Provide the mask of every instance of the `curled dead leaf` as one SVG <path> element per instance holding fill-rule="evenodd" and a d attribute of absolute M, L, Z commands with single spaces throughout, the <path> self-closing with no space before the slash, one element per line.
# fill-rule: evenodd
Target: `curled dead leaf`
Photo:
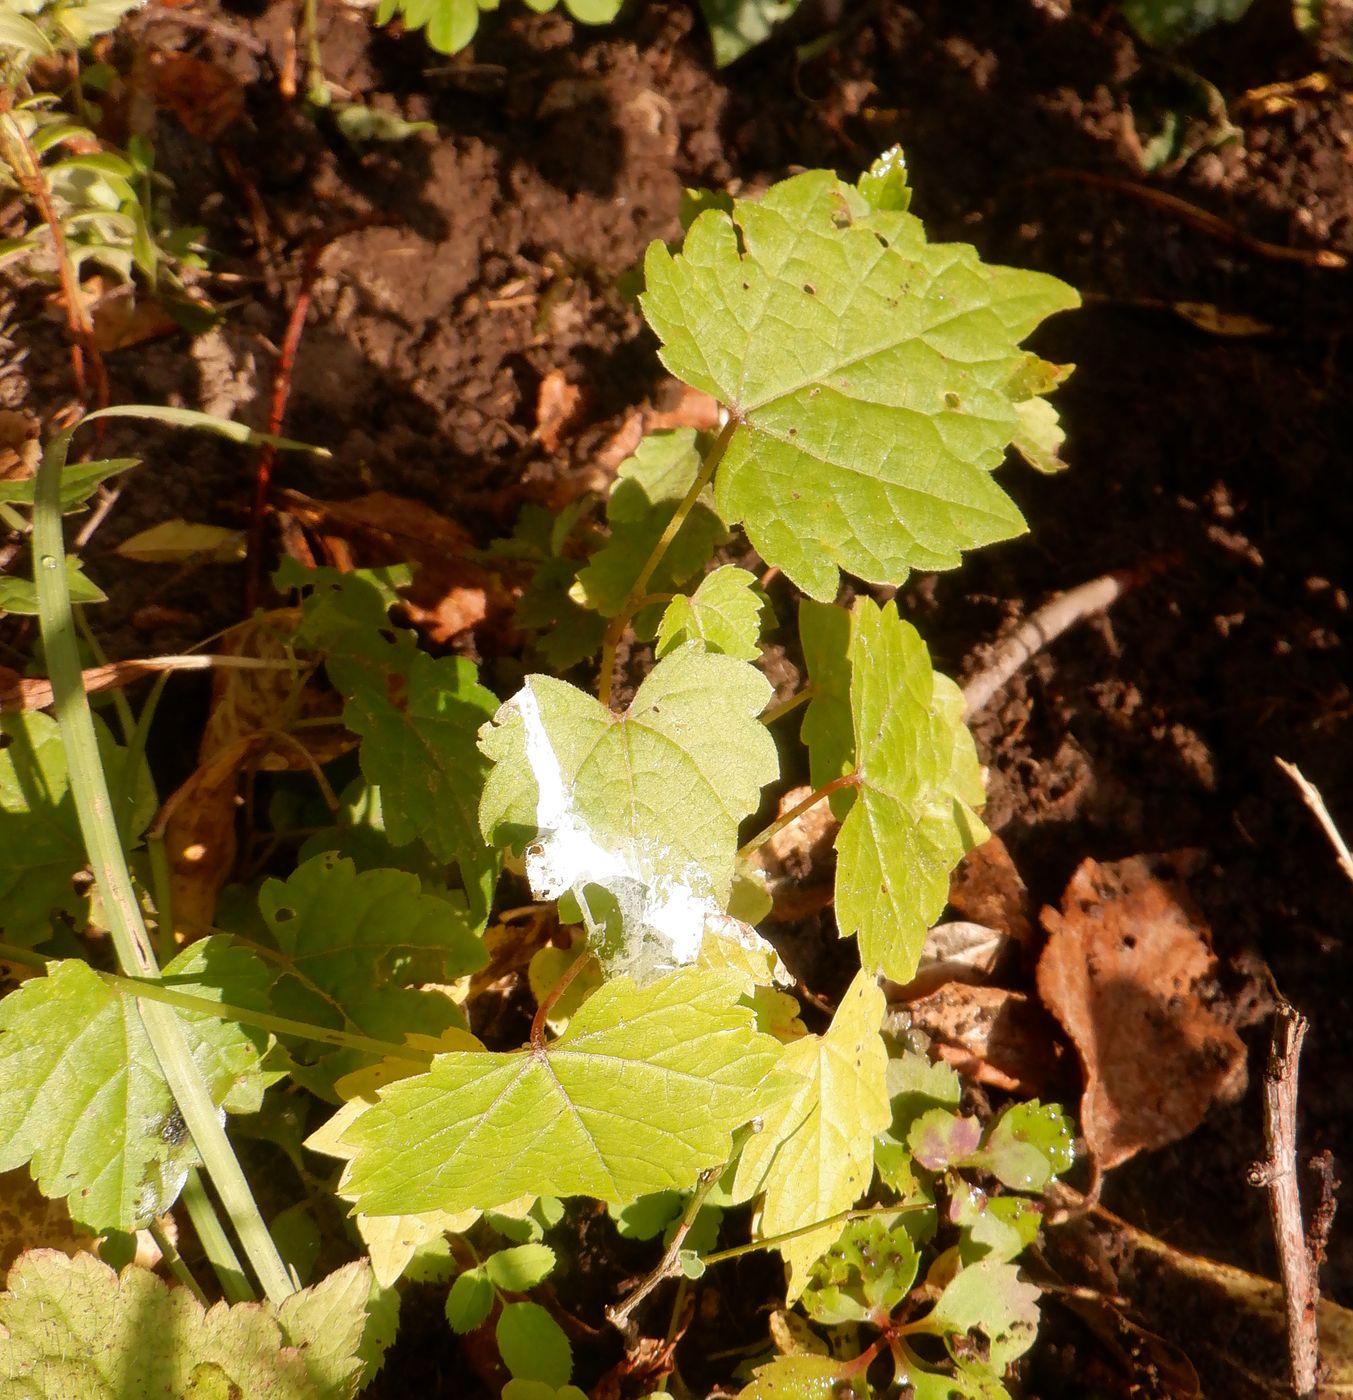
<path fill-rule="evenodd" d="M 994 835 L 966 855 L 953 873 L 950 884 L 949 905 L 967 920 L 1007 934 L 1026 952 L 1033 948 L 1034 935 L 1027 889 L 1004 843 L 999 836 Z"/>
<path fill-rule="evenodd" d="M 1059 1054 L 1050 1023 L 1037 1005 L 1022 993 L 1000 988 L 952 982 L 904 1006 L 890 1007 L 885 1028 L 921 1030 L 932 1039 L 931 1054 L 953 1066 L 960 1074 L 979 1083 L 1028 1096 L 1045 1097 L 1059 1075 Z"/>
<path fill-rule="evenodd" d="M 222 67 L 184 53 L 157 52 L 152 57 L 155 97 L 159 105 L 172 112 L 186 132 L 205 141 L 215 141 L 244 114 L 244 91 L 236 78 Z"/>
<path fill-rule="evenodd" d="M 1245 1050 L 1235 1030 L 1222 1022 L 1203 1000 L 1199 987 L 1216 969 L 1207 927 L 1181 884 L 1182 858 L 1140 856 L 1109 864 L 1084 861 L 1067 887 L 1060 912 L 1045 908 L 1041 919 L 1050 936 L 1037 967 L 1037 985 L 1042 1001 L 1063 1026 L 1080 1054 L 1086 1081 L 1080 1120 L 1088 1148 L 1102 1170 L 1110 1169 L 1143 1149 L 1150 1150 L 1182 1138 L 1198 1126 L 1214 1103 L 1232 1100 L 1245 1090 Z"/>
<path fill-rule="evenodd" d="M 583 395 L 577 386 L 569 383 L 563 371 L 555 369 L 548 372 L 542 379 L 537 396 L 535 436 L 547 452 L 554 453 L 558 448 L 562 437 L 576 422 L 582 405 Z"/>

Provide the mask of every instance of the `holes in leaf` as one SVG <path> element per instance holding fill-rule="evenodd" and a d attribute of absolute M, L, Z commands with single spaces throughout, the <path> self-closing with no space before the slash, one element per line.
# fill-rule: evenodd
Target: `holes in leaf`
<path fill-rule="evenodd" d="M 815 286 L 810 283 L 805 283 L 803 286 L 803 291 L 810 296 L 814 296 L 817 294 Z"/>
<path fill-rule="evenodd" d="M 14 736 L 8 732 L 0 731 L 0 751 L 7 749 L 13 742 Z"/>
<path fill-rule="evenodd" d="M 288 906 L 279 906 L 274 912 L 272 917 L 274 922 L 280 924 L 289 922 L 297 917 L 296 911 Z"/>
<path fill-rule="evenodd" d="M 952 391 L 947 391 L 944 396 L 945 407 L 951 410 L 958 410 L 961 406 L 960 396 Z"/>

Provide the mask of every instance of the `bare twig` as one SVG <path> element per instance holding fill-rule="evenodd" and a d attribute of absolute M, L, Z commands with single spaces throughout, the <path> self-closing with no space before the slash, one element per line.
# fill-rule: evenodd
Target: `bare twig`
<path fill-rule="evenodd" d="M 1348 878 L 1353 882 L 1353 854 L 1335 825 L 1319 791 L 1301 772 L 1296 765 L 1279 758 L 1274 758 L 1277 765 L 1297 786 L 1306 804 L 1315 815 L 1335 851 L 1339 865 Z"/>
<path fill-rule="evenodd" d="M 1250 1169 L 1251 1184 L 1266 1187 L 1286 1306 L 1288 1343 L 1294 1393 L 1303 1400 L 1316 1394 L 1318 1359 L 1317 1314 L 1319 1298 L 1318 1269 L 1304 1230 L 1297 1173 L 1297 1134 L 1296 1117 L 1299 1055 L 1309 1022 L 1284 1000 L 1278 1006 L 1263 1090 L 1267 1158 Z"/>
<path fill-rule="evenodd" d="M 997 645 L 989 664 L 963 686 L 966 719 L 970 719 L 987 704 L 1006 683 L 1036 654 L 1075 624 L 1108 608 L 1135 582 L 1135 576 L 1126 572 L 1115 572 L 1090 581 L 1057 596 L 1023 621 L 1012 634 Z"/>

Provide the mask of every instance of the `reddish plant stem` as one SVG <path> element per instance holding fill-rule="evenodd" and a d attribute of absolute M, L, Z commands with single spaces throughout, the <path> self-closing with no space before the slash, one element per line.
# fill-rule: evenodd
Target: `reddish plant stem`
<path fill-rule="evenodd" d="M 13 122 L 9 125 L 22 150 L 23 160 L 13 165 L 26 194 L 38 209 L 52 237 L 70 340 L 70 353 L 76 390 L 86 408 L 101 409 L 109 405 L 109 388 L 105 365 L 94 339 L 92 322 L 82 296 L 62 225 L 43 177 L 39 159 L 27 135 Z M 90 404 L 89 384 L 86 375 L 86 361 L 93 380 L 94 402 Z M 102 435 L 103 423 L 95 424 L 98 435 Z"/>
<path fill-rule="evenodd" d="M 383 216 L 371 216 L 352 222 L 332 231 L 315 236 L 308 245 L 302 266 L 300 283 L 286 328 L 273 381 L 273 390 L 267 431 L 274 436 L 281 434 L 290 393 L 295 363 L 323 253 L 338 238 L 370 226 L 390 222 Z M 254 496 L 248 534 L 246 585 L 246 608 L 251 614 L 259 602 L 262 581 L 263 525 L 268 507 L 276 448 L 270 443 L 261 447 L 255 474 Z"/>
<path fill-rule="evenodd" d="M 546 1047 L 545 1036 L 548 1015 L 580 972 L 590 955 L 584 947 L 539 1005 L 531 1025 L 530 1042 L 533 1052 L 543 1053 Z"/>
<path fill-rule="evenodd" d="M 745 858 L 776 835 L 780 831 L 796 820 L 809 809 L 835 792 L 848 788 L 856 788 L 861 784 L 858 773 L 852 772 L 829 782 L 816 790 L 739 849 L 737 858 Z"/>

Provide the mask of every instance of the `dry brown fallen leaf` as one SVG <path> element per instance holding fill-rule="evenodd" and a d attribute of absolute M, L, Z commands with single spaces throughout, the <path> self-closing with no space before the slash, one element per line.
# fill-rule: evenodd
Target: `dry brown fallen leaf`
<path fill-rule="evenodd" d="M 277 494 L 288 515 L 318 536 L 328 563 L 342 570 L 405 562 L 416 566 L 414 579 L 402 595 L 409 621 L 425 631 L 433 644 L 444 645 L 464 633 L 487 623 L 485 631 L 493 636 L 495 650 L 510 651 L 518 642 L 510 624 L 516 599 L 500 573 L 468 557 L 476 547 L 467 529 L 420 501 L 378 491 L 344 501 L 321 500 L 285 490 Z M 475 632 L 481 642 L 485 633 Z"/>
<path fill-rule="evenodd" d="M 889 1016 L 903 1030 L 906 1024 L 927 1034 L 932 1040 L 931 1054 L 953 1066 L 960 1074 L 981 1084 L 1030 1097 L 1045 1097 L 1059 1074 L 1058 1050 L 1051 1027 L 1040 1008 L 1024 994 L 1001 988 L 952 982 L 925 996 L 890 1009 Z"/>
<path fill-rule="evenodd" d="M 1008 934 L 1024 952 L 1031 952 L 1035 941 L 1028 892 L 1002 839 L 995 834 L 966 855 L 950 877 L 949 905 L 966 920 Z"/>
<path fill-rule="evenodd" d="M 563 371 L 555 369 L 548 372 L 541 381 L 537 396 L 535 437 L 547 452 L 554 453 L 558 448 L 563 435 L 577 422 L 584 396 L 578 386 L 569 383 Z"/>
<path fill-rule="evenodd" d="M 750 863 L 763 873 L 773 905 L 769 918 L 776 921 L 789 921 L 807 917 L 825 907 L 833 899 L 834 843 L 840 824 L 832 814 L 829 804 L 823 800 L 810 808 L 798 819 L 779 831 L 752 854 Z M 777 816 L 783 816 L 811 794 L 812 787 L 802 786 L 786 792 L 780 799 Z"/>
<path fill-rule="evenodd" d="M 1198 987 L 1216 968 L 1207 928 L 1181 884 L 1182 857 L 1140 856 L 1105 865 L 1085 860 L 1067 886 L 1061 911 L 1043 909 L 1042 921 L 1050 937 L 1038 964 L 1037 983 L 1042 1001 L 1064 1027 L 1079 1053 L 1087 1079 L 1080 1116 L 1087 1145 L 1100 1170 L 1108 1170 L 1142 1150 L 1152 1150 L 1185 1136 L 1198 1126 L 1214 1103 L 1232 1100 L 1245 1090 L 1245 1050 L 1234 1029 L 1222 1023 L 1203 1001 Z"/>
<path fill-rule="evenodd" d="M 58 1249 L 69 1255 L 95 1250 L 95 1238 L 72 1221 L 64 1198 L 50 1199 L 42 1195 L 25 1167 L 0 1174 L 0 1282 L 21 1252 L 38 1247 Z"/>
<path fill-rule="evenodd" d="M 214 672 L 212 704 L 199 746 L 199 766 L 165 803 L 155 825 L 163 834 L 168 858 L 176 934 L 183 940 L 198 936 L 212 923 L 219 892 L 234 871 L 237 852 L 236 823 L 241 778 L 252 768 L 274 771 L 305 771 L 348 752 L 357 742 L 339 723 L 340 699 L 330 691 L 305 683 L 302 671 L 290 669 L 221 669 Z M 254 617 L 222 634 L 218 646 L 223 654 L 279 659 L 287 655 L 287 641 L 300 615 L 296 609 L 280 609 Z M 296 720 L 313 722 L 292 732 Z M 316 720 L 332 720 L 332 724 L 312 724 Z"/>
<path fill-rule="evenodd" d="M 155 52 L 152 56 L 155 98 L 160 106 L 172 112 L 187 133 L 206 141 L 215 141 L 243 115 L 245 104 L 243 87 L 232 74 L 220 66 L 184 53 Z"/>

